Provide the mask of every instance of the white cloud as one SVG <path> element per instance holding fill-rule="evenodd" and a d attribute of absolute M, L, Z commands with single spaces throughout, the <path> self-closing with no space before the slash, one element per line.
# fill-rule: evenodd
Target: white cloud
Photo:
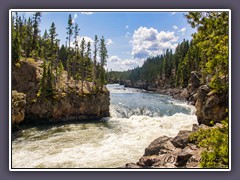
<path fill-rule="evenodd" d="M 177 30 L 178 28 L 175 24 L 173 27 L 174 30 Z"/>
<path fill-rule="evenodd" d="M 125 34 L 125 38 L 128 38 L 130 36 L 130 32 L 128 32 Z"/>
<path fill-rule="evenodd" d="M 122 59 L 115 55 L 113 56 L 111 56 L 107 61 L 107 65 L 108 69 L 111 69 L 117 71 L 124 71 L 130 69 L 132 69 L 138 66 L 141 66 L 143 64 L 144 60 L 145 59 Z"/>
<path fill-rule="evenodd" d="M 177 14 L 176 13 L 176 12 L 172 12 L 171 15 Z"/>
<path fill-rule="evenodd" d="M 86 45 L 88 42 L 92 43 L 90 44 L 93 45 L 94 40 L 87 36 L 81 36 L 83 37 L 78 36 L 77 39 L 78 43 L 78 47 L 80 47 L 81 42 L 84 37 L 85 43 Z M 73 49 L 75 47 L 75 43 L 74 45 L 75 40 L 73 38 L 71 42 L 70 41 L 70 45 Z"/>
<path fill-rule="evenodd" d="M 129 27 L 129 25 L 126 25 L 125 28 L 128 29 Z"/>
<path fill-rule="evenodd" d="M 112 56 L 107 60 L 110 62 L 120 62 L 122 60 L 117 56 Z"/>
<path fill-rule="evenodd" d="M 171 32 L 167 31 L 168 32 L 162 31 L 158 32 L 158 30 L 153 28 L 152 28 L 141 27 L 134 31 L 133 38 L 131 42 L 132 46 L 132 54 L 134 59 L 137 58 L 142 59 L 150 56 L 154 56 L 162 54 L 167 50 L 165 49 L 175 49 L 177 45 L 178 36 L 177 38 L 174 33 L 175 32 Z"/>
<path fill-rule="evenodd" d="M 107 39 L 107 41 L 106 45 L 108 45 L 113 44 L 113 41 L 111 39 Z"/>
<path fill-rule="evenodd" d="M 81 14 L 89 15 L 93 14 L 93 12 L 81 12 Z"/>
<path fill-rule="evenodd" d="M 180 33 L 185 34 L 186 30 L 186 28 L 183 28 L 179 30 Z"/>
<path fill-rule="evenodd" d="M 72 23 L 75 23 L 77 18 L 78 18 L 78 16 L 76 12 L 73 16 L 72 21 Z"/>
<path fill-rule="evenodd" d="M 76 12 L 74 15 L 74 19 L 77 19 L 78 16 Z"/>

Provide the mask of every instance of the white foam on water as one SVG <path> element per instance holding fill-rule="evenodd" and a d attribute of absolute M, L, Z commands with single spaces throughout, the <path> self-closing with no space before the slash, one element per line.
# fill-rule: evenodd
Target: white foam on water
<path fill-rule="evenodd" d="M 197 123 L 196 115 L 189 115 L 178 113 L 171 116 L 158 117 L 140 116 L 132 116 L 129 118 L 110 118 L 108 122 L 107 121 L 108 126 L 97 126 L 93 124 L 86 124 L 84 129 L 82 124 L 64 125 L 72 130 L 53 134 L 50 133 L 48 139 L 41 139 L 41 134 L 39 140 L 35 139 L 31 140 L 23 138 L 13 141 L 13 150 L 12 154 L 13 164 L 13 168 L 37 168 L 35 167 L 49 168 L 112 168 L 124 166 L 128 162 L 136 162 L 144 153 L 144 149 L 156 138 L 160 136 L 165 135 L 172 137 L 176 135 L 181 130 L 191 130 L 192 124 Z M 32 134 L 35 133 L 37 134 L 42 133 L 32 128 Z"/>
<path fill-rule="evenodd" d="M 176 113 L 170 116 L 166 116 L 160 117 L 159 115 L 144 109 L 134 109 L 130 110 L 120 105 L 115 104 L 110 106 L 110 110 L 111 118 L 104 118 L 105 121 L 96 123 L 89 123 L 69 124 L 58 126 L 45 128 L 30 128 L 23 131 L 22 136 L 12 141 L 12 167 L 15 168 L 111 168 L 122 167 L 129 162 L 137 162 L 144 153 L 145 148 L 155 139 L 164 135 L 171 137 L 175 137 L 180 130 L 192 130 L 192 124 L 197 124 L 197 118 L 194 114 L 195 108 L 183 102 L 173 101 L 174 105 L 180 106 L 191 110 L 191 114 Z M 131 93 L 136 90 L 121 87 L 120 89 L 115 88 L 116 91 Z M 123 116 L 124 113 L 129 115 Z"/>

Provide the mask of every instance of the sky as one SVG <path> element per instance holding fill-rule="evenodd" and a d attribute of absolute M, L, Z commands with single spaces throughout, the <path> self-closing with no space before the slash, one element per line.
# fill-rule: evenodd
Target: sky
<path fill-rule="evenodd" d="M 104 37 L 107 45 L 108 54 L 107 65 L 107 70 L 122 71 L 135 68 L 142 65 L 145 60 L 149 57 L 163 54 L 168 49 L 172 49 L 174 51 L 178 43 L 182 43 L 183 39 L 190 40 L 192 39 L 191 34 L 197 31 L 191 27 L 187 22 L 187 19 L 183 16 L 188 12 L 175 12 L 171 11 L 167 12 L 159 12 L 161 11 L 153 12 L 118 12 L 114 11 L 110 12 L 83 12 L 77 11 L 75 12 L 42 12 L 42 14 L 40 26 L 41 34 L 43 34 L 45 30 L 49 30 L 51 24 L 54 22 L 56 26 L 56 30 L 58 35 L 57 38 L 60 39 L 60 43 L 65 45 L 67 36 L 66 31 L 69 13 L 72 15 L 74 23 L 77 23 L 80 29 L 79 39 L 85 38 L 85 41 L 89 41 L 93 44 L 94 38 L 96 34 L 99 38 Z M 23 15 L 27 18 L 32 16 L 34 12 L 22 12 L 18 15 Z M 71 44 L 73 47 L 73 36 Z"/>

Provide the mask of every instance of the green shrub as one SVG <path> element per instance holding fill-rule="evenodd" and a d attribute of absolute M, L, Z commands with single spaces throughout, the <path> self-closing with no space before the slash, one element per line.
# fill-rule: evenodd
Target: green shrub
<path fill-rule="evenodd" d="M 199 147 L 203 147 L 204 149 L 202 153 L 201 152 L 202 160 L 200 163 L 200 166 L 204 168 L 228 168 L 229 156 L 229 152 L 228 145 L 229 147 L 228 136 L 229 138 L 228 133 L 229 133 L 228 128 L 228 119 L 222 121 L 223 127 L 217 127 L 206 129 L 201 129 L 196 132 L 192 133 L 189 138 L 189 140 L 196 143 Z"/>
<path fill-rule="evenodd" d="M 31 58 L 27 58 L 26 61 L 31 63 L 35 63 L 35 59 Z"/>

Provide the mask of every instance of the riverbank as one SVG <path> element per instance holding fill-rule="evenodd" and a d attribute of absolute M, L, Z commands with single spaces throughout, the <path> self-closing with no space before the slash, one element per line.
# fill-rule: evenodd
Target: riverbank
<path fill-rule="evenodd" d="M 104 118 L 100 121 L 87 121 L 71 123 L 59 123 L 34 126 L 23 129 L 16 138 L 12 142 L 12 160 L 14 168 L 115 168 L 123 166 L 128 162 L 136 162 L 142 155 L 145 149 L 151 141 L 161 136 L 175 137 L 180 130 L 191 130 L 193 124 L 197 123 L 196 117 L 193 113 L 193 107 L 184 103 L 177 101 L 173 101 L 171 97 L 154 93 L 146 93 L 137 89 L 130 88 L 126 88 L 116 85 L 108 85 L 107 87 L 110 92 L 110 113 L 111 117 Z"/>

